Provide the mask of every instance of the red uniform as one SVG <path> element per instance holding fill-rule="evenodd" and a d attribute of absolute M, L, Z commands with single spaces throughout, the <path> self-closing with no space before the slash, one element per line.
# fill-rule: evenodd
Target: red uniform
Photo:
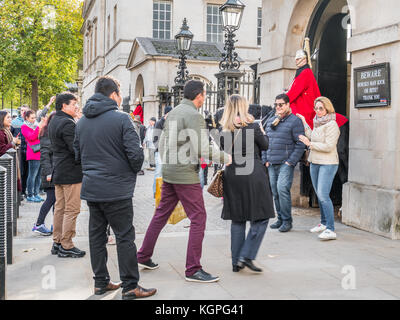
<path fill-rule="evenodd" d="M 141 105 L 139 103 L 136 108 L 132 113 L 132 117 L 133 119 L 135 115 L 139 115 L 140 116 L 140 120 L 143 125 L 144 121 L 144 118 L 143 109 Z"/>
<path fill-rule="evenodd" d="M 336 121 L 339 127 L 339 128 L 346 124 L 349 120 L 344 116 L 340 114 L 336 113 Z"/>
<path fill-rule="evenodd" d="M 314 105 L 314 100 L 321 96 L 320 91 L 312 70 L 307 66 L 295 79 L 288 93 L 287 94 L 290 100 L 292 112 L 294 114 L 300 114 L 304 116 L 307 122 L 311 129 L 313 129 L 313 120 L 315 116 Z"/>

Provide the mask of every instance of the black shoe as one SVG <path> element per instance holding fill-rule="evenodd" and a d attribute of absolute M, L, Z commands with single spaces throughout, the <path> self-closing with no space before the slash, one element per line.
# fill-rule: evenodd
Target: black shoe
<path fill-rule="evenodd" d="M 86 252 L 79 249 L 75 247 L 71 249 L 68 250 L 64 249 L 60 244 L 58 255 L 58 257 L 63 258 L 71 257 L 72 258 L 80 258 L 84 256 L 85 256 Z"/>
<path fill-rule="evenodd" d="M 280 232 L 284 233 L 289 232 L 292 228 L 292 224 L 290 223 L 285 223 L 287 222 L 283 223 L 281 227 L 279 229 Z"/>
<path fill-rule="evenodd" d="M 253 264 L 252 260 L 244 258 L 241 258 L 238 265 L 242 267 L 242 268 L 246 267 L 255 272 L 256 272 L 260 273 L 264 271 L 262 269 L 257 267 Z"/>
<path fill-rule="evenodd" d="M 51 250 L 51 254 L 53 255 L 57 255 L 59 251 L 59 249 L 61 245 L 60 243 L 56 243 L 54 242 Z"/>
<path fill-rule="evenodd" d="M 238 272 L 243 269 L 244 269 L 244 266 L 234 265 L 233 266 L 233 272 L 237 273 Z"/>
<path fill-rule="evenodd" d="M 145 174 L 143 170 L 141 170 L 136 174 L 141 176 Z"/>
<path fill-rule="evenodd" d="M 153 270 L 159 268 L 159 265 L 155 263 L 150 259 L 149 260 L 143 263 L 138 263 L 138 265 L 142 268 L 150 270 Z"/>
<path fill-rule="evenodd" d="M 277 221 L 269 227 L 272 229 L 278 229 L 282 226 L 283 222 L 280 220 Z"/>
<path fill-rule="evenodd" d="M 206 283 L 210 283 L 219 281 L 219 277 L 215 277 L 204 271 L 204 270 L 201 269 L 191 276 L 187 276 L 185 277 L 186 281 L 195 282 Z"/>

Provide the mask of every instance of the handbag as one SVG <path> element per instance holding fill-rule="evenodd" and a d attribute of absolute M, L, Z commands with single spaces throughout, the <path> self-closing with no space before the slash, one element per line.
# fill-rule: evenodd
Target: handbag
<path fill-rule="evenodd" d="M 32 150 L 35 154 L 36 153 L 40 151 L 40 143 L 33 145 L 28 144 L 28 145 Z"/>
<path fill-rule="evenodd" d="M 223 181 L 224 169 L 220 169 L 222 170 L 218 170 L 216 174 L 214 176 L 207 190 L 209 193 L 215 197 L 219 198 L 223 197 Z"/>
<path fill-rule="evenodd" d="M 211 195 L 218 198 L 222 198 L 224 194 L 223 185 L 224 168 L 222 169 L 217 171 L 217 172 L 214 176 L 207 190 Z M 239 134 L 242 129 L 240 129 L 234 140 L 230 149 L 229 153 L 231 152 L 234 144 Z"/>

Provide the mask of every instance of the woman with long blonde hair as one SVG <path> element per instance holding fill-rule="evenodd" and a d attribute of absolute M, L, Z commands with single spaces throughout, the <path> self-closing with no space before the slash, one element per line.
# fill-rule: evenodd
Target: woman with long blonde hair
<path fill-rule="evenodd" d="M 248 112 L 249 105 L 246 99 L 238 95 L 231 95 L 227 101 L 224 113 L 220 122 L 222 126 L 221 139 L 221 146 L 225 152 L 232 155 L 233 164 L 224 170 L 223 185 L 224 191 L 222 219 L 232 221 L 231 228 L 231 248 L 233 272 L 238 272 L 245 267 L 255 272 L 262 272 L 262 269 L 253 264 L 265 234 L 269 220 L 275 216 L 273 205 L 272 194 L 266 169 L 261 160 L 261 152 L 268 149 L 268 139 L 263 129 Z M 251 226 L 246 238 L 246 225 L 249 221 Z"/>

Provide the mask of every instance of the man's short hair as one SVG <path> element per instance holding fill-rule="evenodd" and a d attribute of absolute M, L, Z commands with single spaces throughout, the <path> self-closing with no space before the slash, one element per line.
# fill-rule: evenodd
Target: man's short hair
<path fill-rule="evenodd" d="M 290 99 L 288 95 L 286 94 L 280 94 L 275 98 L 275 102 L 277 100 L 284 100 L 286 104 L 290 102 Z"/>
<path fill-rule="evenodd" d="M 95 89 L 95 93 L 100 93 L 108 97 L 115 91 L 118 95 L 120 91 L 120 83 L 118 80 L 111 76 L 101 76 L 96 83 Z"/>
<path fill-rule="evenodd" d="M 64 92 L 62 93 L 57 95 L 56 98 L 56 103 L 55 107 L 56 111 L 61 111 L 63 107 L 63 104 L 65 104 L 69 105 L 71 101 L 76 100 L 74 101 L 78 101 L 78 97 L 74 94 L 70 92 Z"/>
<path fill-rule="evenodd" d="M 192 101 L 195 100 L 198 95 L 203 93 L 204 91 L 204 83 L 200 81 L 196 80 L 191 80 L 187 82 L 184 88 L 184 98 L 188 99 Z"/>

